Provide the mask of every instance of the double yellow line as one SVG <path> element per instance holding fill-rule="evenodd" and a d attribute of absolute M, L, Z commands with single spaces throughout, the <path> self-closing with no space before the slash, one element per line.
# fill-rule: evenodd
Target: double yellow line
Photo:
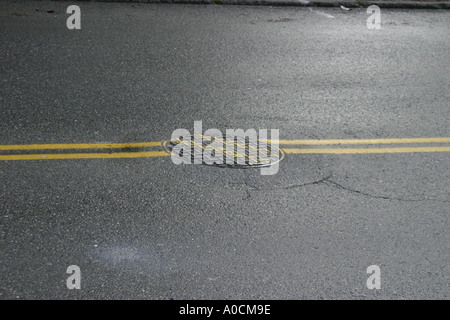
<path fill-rule="evenodd" d="M 149 157 L 168 156 L 167 152 L 160 150 L 156 151 L 136 152 L 97 153 L 60 153 L 26 154 L 18 154 L 0 155 L 0 160 L 38 160 L 61 159 L 96 159 L 119 158 L 130 158 Z M 35 150 L 65 150 L 70 149 L 74 150 L 95 149 L 126 149 L 141 148 L 161 146 L 161 142 L 143 142 L 141 143 L 109 143 L 57 144 L 41 144 L 19 145 L 0 145 L 0 151 L 11 151 L 24 150 L 28 151 Z"/>
<path fill-rule="evenodd" d="M 373 145 L 396 144 L 420 144 L 431 143 L 435 144 L 450 143 L 450 137 L 437 137 L 435 138 L 409 138 L 387 139 L 352 139 L 316 140 L 279 140 L 280 145 L 299 145 L 306 146 L 315 145 L 319 146 L 328 145 Z M 433 152 L 446 152 L 450 151 L 450 146 L 435 146 L 431 147 L 400 147 L 378 148 L 296 148 L 283 148 L 284 153 L 299 154 L 315 154 L 319 153 L 324 154 L 364 154 L 397 153 Z"/>
<path fill-rule="evenodd" d="M 424 147 L 410 146 L 406 147 L 370 148 L 342 148 L 341 145 L 363 145 L 408 144 L 412 145 L 419 144 L 445 144 L 450 143 L 450 137 L 438 137 L 434 138 L 411 138 L 389 139 L 351 139 L 315 140 L 279 140 L 280 146 L 289 146 L 281 148 L 285 153 L 292 154 L 370 154 L 393 153 L 437 152 L 450 152 L 450 146 L 434 146 Z M 143 152 L 83 153 L 49 153 L 27 154 L 0 154 L 0 160 L 38 160 L 61 159 L 97 159 L 120 158 L 140 158 L 169 156 L 169 154 L 161 150 L 152 150 Z M 127 149 L 155 147 L 160 147 L 162 142 L 143 142 L 139 143 L 94 143 L 72 144 L 40 144 L 18 145 L 0 145 L 0 152 L 5 151 L 23 151 L 46 150 L 71 150 L 104 149 L 108 150 L 117 149 Z M 298 148 L 298 146 L 319 146 L 318 148 Z M 332 148 L 321 148 L 320 146 L 339 146 Z"/>

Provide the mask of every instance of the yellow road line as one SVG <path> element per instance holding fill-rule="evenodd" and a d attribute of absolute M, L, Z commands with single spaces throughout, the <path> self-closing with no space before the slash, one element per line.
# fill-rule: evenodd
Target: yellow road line
<path fill-rule="evenodd" d="M 149 151 L 147 152 L 129 152 L 107 153 L 83 153 L 61 154 L 32 154 L 10 155 L 0 155 L 0 160 L 38 160 L 61 159 L 92 159 L 115 158 L 143 158 L 148 157 L 171 156 L 164 151 Z"/>
<path fill-rule="evenodd" d="M 330 149 L 311 149 L 289 148 L 284 148 L 282 149 L 285 153 L 290 154 L 348 154 L 354 154 L 393 153 L 404 153 L 427 152 L 450 152 L 450 147 L 404 147 L 400 148 L 346 148 L 338 149 L 340 148 Z"/>
<path fill-rule="evenodd" d="M 290 154 L 367 154 L 398 153 L 433 152 L 450 152 L 450 147 L 444 146 L 440 147 L 401 147 L 379 148 L 316 148 L 312 149 L 294 148 L 282 148 L 284 152 Z M 37 160 L 60 159 L 83 159 L 116 158 L 139 158 L 148 157 L 171 156 L 164 151 L 158 151 L 139 152 L 96 153 L 76 153 L 54 154 L 28 154 L 0 155 L 0 160 Z M 347 145 L 392 144 L 419 143 L 450 143 L 450 137 L 438 137 L 434 138 L 410 138 L 388 139 L 356 139 L 310 140 L 279 140 L 279 145 Z M 138 143 L 92 143 L 70 144 L 40 144 L 18 145 L 0 145 L 0 150 L 4 151 L 11 150 L 78 149 L 110 149 L 129 148 L 150 147 L 161 146 L 161 142 L 140 142 Z"/>
<path fill-rule="evenodd" d="M 435 138 L 410 138 L 388 139 L 343 139 L 321 140 L 278 140 L 280 145 L 331 145 L 354 144 L 393 144 L 416 143 L 450 143 L 450 137 L 437 137 Z M 126 148 L 153 147 L 161 145 L 161 142 L 156 142 L 120 143 L 90 143 L 68 144 L 39 144 L 17 145 L 0 145 L 0 151 L 15 150 L 33 150 L 56 149 L 103 149 Z M 269 142 L 271 140 L 265 140 Z"/>
<path fill-rule="evenodd" d="M 18 145 L 0 145 L 0 150 L 30 150 L 53 149 L 102 149 L 125 148 L 130 148 L 149 147 L 160 146 L 162 142 L 141 142 L 139 143 L 92 143 L 70 144 L 40 144 Z"/>
<path fill-rule="evenodd" d="M 344 139 L 322 140 L 278 140 L 280 145 L 330 145 L 353 144 L 392 144 L 415 143 L 450 143 L 450 137 L 436 137 L 434 138 L 408 138 L 386 139 Z"/>
<path fill-rule="evenodd" d="M 150 157 L 171 156 L 164 151 L 149 151 L 147 152 L 130 152 L 108 153 L 83 153 L 61 154 L 31 154 L 9 155 L 0 155 L 0 160 L 40 160 L 63 159 L 96 159 L 119 158 L 145 158 Z M 407 153 L 430 152 L 450 152 L 450 147 L 407 147 L 403 148 L 375 148 L 361 149 L 357 148 L 327 149 L 310 149 L 288 148 L 282 148 L 283 151 L 288 154 L 372 154 L 395 153 Z"/>

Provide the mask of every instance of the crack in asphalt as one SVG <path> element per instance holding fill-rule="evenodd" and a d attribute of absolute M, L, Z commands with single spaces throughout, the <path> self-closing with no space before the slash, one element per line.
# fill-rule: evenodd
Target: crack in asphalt
<path fill-rule="evenodd" d="M 446 200 L 442 200 L 433 198 L 413 199 L 407 199 L 403 198 L 393 197 L 374 195 L 357 190 L 346 187 L 336 182 L 329 180 L 327 180 L 323 182 L 329 186 L 334 187 L 354 193 L 366 196 L 377 199 L 392 200 L 411 202 L 431 201 L 435 201 L 447 203 L 450 202 L 450 201 Z"/>
<path fill-rule="evenodd" d="M 260 188 L 246 183 L 243 185 L 245 185 L 253 189 L 253 190 L 246 189 L 246 191 L 247 197 L 243 198 L 243 200 L 249 199 L 251 196 L 250 191 L 265 191 L 282 190 L 286 190 L 304 187 L 306 186 L 319 184 L 324 182 L 331 178 L 332 174 L 330 172 L 330 174 L 318 180 L 312 182 L 301 184 L 277 188 Z"/>
<path fill-rule="evenodd" d="M 302 184 L 292 185 L 284 187 L 276 188 L 261 188 L 248 184 L 244 184 L 252 189 L 246 189 L 247 196 L 242 200 L 246 200 L 252 197 L 251 191 L 262 191 L 285 190 L 289 190 L 313 185 L 324 184 L 331 187 L 336 188 L 357 194 L 369 197 L 376 199 L 391 200 L 410 202 L 436 201 L 438 202 L 449 203 L 449 200 L 444 200 L 433 198 L 411 199 L 402 198 L 377 195 L 370 194 L 365 192 L 349 188 L 338 183 L 334 181 L 330 180 L 332 176 L 332 172 L 326 176 L 318 180 L 311 182 Z"/>
<path fill-rule="evenodd" d="M 308 183 L 296 185 L 293 185 L 281 188 L 282 189 L 286 190 L 303 187 L 306 186 L 318 184 L 326 182 L 332 177 L 332 176 L 331 172 L 330 174 L 319 180 Z"/>

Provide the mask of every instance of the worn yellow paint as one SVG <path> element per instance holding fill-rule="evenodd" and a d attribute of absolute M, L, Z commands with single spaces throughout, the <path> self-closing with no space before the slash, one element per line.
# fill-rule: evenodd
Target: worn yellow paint
<path fill-rule="evenodd" d="M 290 154 L 372 154 L 376 153 L 380 154 L 383 153 L 405 153 L 428 152 L 450 152 L 450 147 L 403 147 L 399 148 L 336 148 L 332 149 L 318 148 L 312 149 L 290 148 L 284 148 L 282 149 L 285 153 Z"/>
<path fill-rule="evenodd" d="M 170 156 L 167 152 L 156 150 L 155 151 L 137 152 L 95 153 L 82 153 L 30 154 L 6 154 L 0 155 L 0 160 L 39 160 L 62 159 L 81 159 L 136 158 Z M 434 146 L 430 147 L 400 147 L 378 148 L 283 148 L 282 151 L 289 154 L 368 154 L 434 152 L 450 152 L 450 146 Z M 434 138 L 409 138 L 387 139 L 355 139 L 309 140 L 278 140 L 279 145 L 353 145 L 390 144 L 441 143 L 450 143 L 450 137 L 438 137 Z M 25 150 L 43 150 L 47 149 L 51 150 L 76 149 L 120 149 L 152 147 L 161 146 L 161 142 L 140 142 L 136 143 L 92 143 L 70 144 L 39 144 L 17 145 L 0 145 L 0 151 Z M 270 139 L 265 141 L 271 143 Z"/>
<path fill-rule="evenodd" d="M 126 148 L 130 148 L 149 147 L 160 146 L 162 142 L 141 142 L 139 143 L 93 143 L 71 144 L 39 144 L 17 145 L 0 145 L 0 150 L 33 150 L 56 149 L 103 149 Z"/>
<path fill-rule="evenodd" d="M 361 145 L 378 144 L 393 144 L 416 143 L 450 143 L 450 137 L 436 137 L 434 138 L 408 138 L 386 139 L 343 139 L 321 140 L 278 140 L 279 145 L 334 145 L 357 144 Z"/>
<path fill-rule="evenodd" d="M 9 155 L 0 155 L 0 160 L 40 160 L 63 159 L 97 159 L 120 158 L 140 158 L 151 157 L 170 156 L 169 154 L 163 151 L 150 151 L 146 152 L 129 152 L 107 153 L 81 153 L 59 154 L 31 154 Z"/>

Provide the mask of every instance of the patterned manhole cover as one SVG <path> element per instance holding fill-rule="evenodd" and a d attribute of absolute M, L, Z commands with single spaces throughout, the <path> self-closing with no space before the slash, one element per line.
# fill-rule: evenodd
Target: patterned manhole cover
<path fill-rule="evenodd" d="M 219 136 L 191 135 L 190 139 L 182 140 L 170 140 L 162 142 L 162 146 L 167 153 L 188 159 L 190 159 L 190 163 L 198 163 L 215 166 L 233 168 L 258 168 L 270 166 L 279 162 L 285 157 L 285 153 L 277 146 L 273 145 L 269 142 L 265 142 L 260 140 L 251 140 L 247 137 L 240 139 L 233 137 L 235 139 L 227 139 L 226 136 Z"/>

